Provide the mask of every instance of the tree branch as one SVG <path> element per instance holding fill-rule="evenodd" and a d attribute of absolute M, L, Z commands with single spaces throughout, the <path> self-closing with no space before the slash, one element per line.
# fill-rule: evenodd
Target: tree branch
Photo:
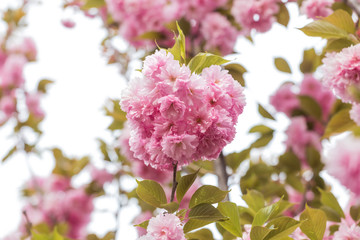
<path fill-rule="evenodd" d="M 222 151 L 219 156 L 219 159 L 215 161 L 215 170 L 216 174 L 218 177 L 218 185 L 221 190 L 226 191 L 228 190 L 228 176 L 229 178 L 226 168 L 226 161 Z M 229 201 L 229 196 L 228 194 L 224 200 L 225 201 Z"/>
<path fill-rule="evenodd" d="M 176 161 L 176 164 L 173 164 L 174 168 L 173 169 L 173 184 L 172 189 L 171 198 L 170 202 L 173 202 L 174 201 L 175 193 L 178 183 L 176 180 L 177 167 L 178 163 Z"/>

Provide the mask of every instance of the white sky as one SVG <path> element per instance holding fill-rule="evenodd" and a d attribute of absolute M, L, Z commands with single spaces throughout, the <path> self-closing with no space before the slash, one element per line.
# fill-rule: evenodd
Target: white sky
<path fill-rule="evenodd" d="M 41 127 L 44 133 L 39 146 L 44 148 L 59 147 L 68 155 L 73 156 L 90 155 L 95 162 L 101 162 L 97 143 L 95 139 L 99 137 L 109 139 L 109 133 L 105 131 L 110 119 L 106 118 L 101 110 L 104 104 L 108 98 L 120 98 L 121 89 L 126 85 L 115 66 L 108 66 L 100 51 L 100 43 L 105 35 L 99 19 L 89 19 L 80 14 L 64 13 L 60 6 L 61 0 L 44 0 L 42 4 L 31 6 L 27 19 L 28 25 L 26 33 L 34 39 L 38 48 L 38 61 L 27 66 L 25 71 L 27 87 L 34 90 L 37 82 L 44 77 L 56 81 L 51 87 L 47 97 L 41 103 L 47 115 Z M 280 85 L 283 81 L 290 80 L 301 81 L 302 76 L 298 68 L 302 58 L 303 49 L 315 46 L 320 49 L 323 43 L 320 39 L 307 37 L 300 31 L 296 29 L 305 25 L 306 21 L 304 17 L 298 18 L 293 17 L 287 30 L 276 23 L 270 32 L 258 35 L 254 38 L 255 46 L 246 40 L 239 40 L 235 50 L 242 54 L 232 56 L 246 67 L 249 73 L 245 75 L 247 86 L 246 92 L 247 104 L 244 113 L 239 119 L 237 127 L 238 133 L 236 139 L 224 150 L 228 153 L 246 148 L 254 138 L 245 134 L 251 126 L 262 121 L 257 112 L 256 100 L 269 108 L 268 99 Z M 16 154 L 12 159 L 0 165 L 0 239 L 16 230 L 21 215 L 20 211 L 21 207 L 20 192 L 22 185 L 30 176 L 24 157 Z M 129 223 L 138 212 L 137 208 L 132 207 L 121 211 L 120 235 L 129 239 L 136 239 L 135 229 Z M 96 213 L 88 229 L 92 232 L 101 234 L 113 229 L 115 223 L 108 213 Z M 31 166 L 36 175 L 47 176 L 53 167 L 53 160 L 50 154 L 43 154 L 42 159 L 31 158 Z M 11 127 L 0 128 L 0 157 L 11 147 L 12 139 L 7 138 L 11 132 Z M 271 151 L 266 149 L 263 153 L 266 158 L 270 159 L 283 151 L 281 143 L 284 139 L 284 135 L 278 134 L 271 146 Z M 273 66 L 273 57 L 280 57 L 287 59 L 293 71 L 293 75 L 278 72 Z M 275 124 L 270 121 L 265 123 L 277 129 L 285 130 L 288 122 L 285 117 L 280 114 L 276 116 L 279 121 Z M 61 25 L 60 20 L 65 17 L 72 17 L 76 23 L 75 29 L 66 29 Z M 97 206 L 102 209 L 111 209 L 116 206 L 114 201 L 104 199 L 97 202 Z M 10 0 L 0 0 L 0 11 L 17 1 Z M 234 187 L 232 194 L 232 200 L 240 202 L 239 188 Z M 336 186 L 335 196 L 343 196 L 344 190 Z M 295 5 L 291 5 L 291 12 L 293 16 L 297 16 L 297 11 Z M 345 202 L 346 196 L 340 201 Z M 0 29 L 3 33 L 3 25 Z"/>

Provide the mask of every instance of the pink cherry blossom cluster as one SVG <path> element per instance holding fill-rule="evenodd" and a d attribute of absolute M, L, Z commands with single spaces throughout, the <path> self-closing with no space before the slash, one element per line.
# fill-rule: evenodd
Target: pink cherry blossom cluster
<path fill-rule="evenodd" d="M 308 96 L 314 99 L 318 103 L 322 110 L 323 120 L 326 120 L 329 116 L 332 106 L 336 99 L 330 90 L 322 85 L 320 81 L 319 81 L 310 74 L 306 74 L 299 88 L 291 83 L 285 83 L 278 89 L 274 95 L 270 97 L 270 103 L 274 106 L 277 111 L 285 113 L 288 117 L 292 117 L 295 110 L 300 110 L 300 102 L 297 96 Z"/>
<path fill-rule="evenodd" d="M 324 131 L 324 127 L 321 122 L 309 116 L 296 116 L 296 111 L 300 110 L 300 101 L 298 96 L 308 96 L 314 99 L 318 103 L 322 110 L 322 120 L 326 122 L 329 117 L 331 109 L 335 101 L 335 97 L 330 90 L 326 88 L 317 80 L 311 75 L 305 75 L 303 80 L 299 88 L 291 83 L 286 83 L 280 87 L 278 91 L 270 98 L 270 101 L 277 111 L 285 113 L 289 117 L 291 118 L 291 123 L 285 133 L 289 136 L 285 142 L 288 149 L 291 149 L 299 158 L 303 164 L 308 165 L 306 161 L 306 148 L 310 146 L 315 147 L 319 152 L 321 149 L 321 136 Z"/>
<path fill-rule="evenodd" d="M 131 170 L 135 177 L 140 177 L 144 179 L 147 179 L 156 181 L 160 183 L 167 183 L 171 180 L 172 176 L 172 173 L 167 171 L 162 171 L 158 169 L 156 169 L 150 166 L 145 165 L 143 161 L 135 157 L 133 152 L 130 149 L 129 141 L 130 137 L 130 129 L 128 123 L 126 122 L 119 138 L 119 143 L 121 150 L 122 155 L 124 155 L 131 163 Z"/>
<path fill-rule="evenodd" d="M 323 60 L 323 65 L 321 69 L 323 74 L 323 80 L 324 84 L 334 90 L 336 94 L 343 100 L 341 101 L 352 103 L 353 107 L 350 113 L 350 117 L 360 126 L 360 109 L 358 100 L 354 96 L 352 92 L 360 92 L 359 82 L 360 84 L 360 44 L 357 45 L 345 48 L 339 53 L 331 52 L 333 53 L 327 53 L 325 58 Z"/>
<path fill-rule="evenodd" d="M 53 174 L 46 178 L 35 178 L 28 183 L 25 191 L 28 192 L 30 196 L 27 203 L 23 209 L 25 213 L 26 217 L 24 215 L 19 230 L 25 236 L 28 230 L 27 227 L 29 222 L 34 226 L 41 223 L 45 223 L 51 228 L 58 224 L 66 224 L 68 228 L 66 236 L 75 239 L 84 239 L 87 234 L 86 227 L 90 220 L 91 214 L 94 208 L 93 203 L 93 196 L 87 194 L 84 188 L 73 188 L 71 185 L 71 178 Z"/>
<path fill-rule="evenodd" d="M 328 172 L 331 175 L 338 179 L 341 183 L 355 194 L 358 199 L 360 196 L 360 185 L 357 183 L 360 178 L 360 139 L 350 136 L 348 136 L 335 144 L 327 153 L 327 159 L 325 168 Z"/>
<path fill-rule="evenodd" d="M 6 122 L 6 121 L 17 114 L 17 106 L 18 96 L 22 94 L 25 96 L 25 103 L 28 109 L 28 111 L 38 118 L 44 118 L 44 113 L 40 107 L 40 103 L 39 102 L 41 94 L 39 92 L 31 93 L 27 92 L 24 86 L 25 80 L 23 74 L 24 68 L 27 63 L 31 61 L 35 61 L 37 53 L 34 42 L 29 38 L 24 38 L 22 42 L 18 45 L 7 47 L 6 41 L 0 45 L 4 46 L 0 50 L 0 125 Z"/>
<path fill-rule="evenodd" d="M 152 240 L 156 239 L 157 240 L 186 240 L 183 230 L 182 224 L 180 220 L 176 215 L 172 214 L 160 214 L 150 219 L 147 229 L 147 234 L 140 237 L 138 240 Z"/>
<path fill-rule="evenodd" d="M 279 8 L 278 3 L 282 1 L 276 0 L 250 0 L 246 1 L 242 0 L 235 0 L 232 7 L 231 12 L 235 19 L 237 23 L 241 24 L 243 34 L 248 36 L 253 29 L 259 32 L 264 32 L 269 31 L 276 19 L 275 15 L 279 12 Z"/>
<path fill-rule="evenodd" d="M 334 0 L 304 0 L 301 5 L 300 12 L 305 15 L 309 18 L 316 19 L 318 19 L 322 17 L 326 17 L 333 13 L 333 11 L 331 8 L 332 4 L 336 1 Z"/>
<path fill-rule="evenodd" d="M 200 75 L 191 72 L 188 66 L 182 65 L 169 53 L 164 50 L 160 50 L 145 59 L 141 77 L 134 78 L 122 93 L 121 104 L 122 109 L 126 112 L 131 131 L 129 141 L 130 149 L 135 157 L 157 169 L 172 169 L 174 164 L 182 166 L 199 159 L 216 159 L 224 146 L 234 139 L 236 119 L 242 112 L 245 105 L 245 99 L 241 85 L 233 79 L 231 75 L 219 66 L 213 66 L 203 69 Z"/>

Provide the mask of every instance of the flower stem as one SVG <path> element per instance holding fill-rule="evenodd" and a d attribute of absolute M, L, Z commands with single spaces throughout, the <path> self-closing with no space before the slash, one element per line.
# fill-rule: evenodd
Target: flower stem
<path fill-rule="evenodd" d="M 171 198 L 170 202 L 173 202 L 174 201 L 175 193 L 178 183 L 176 180 L 177 167 L 178 163 L 176 161 L 176 164 L 173 164 L 174 168 L 173 169 L 173 184 L 172 189 Z"/>

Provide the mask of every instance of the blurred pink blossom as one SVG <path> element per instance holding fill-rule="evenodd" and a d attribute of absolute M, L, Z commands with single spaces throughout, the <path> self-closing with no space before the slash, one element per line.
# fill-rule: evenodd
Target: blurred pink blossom
<path fill-rule="evenodd" d="M 332 14 L 333 10 L 331 8 L 332 4 L 336 1 L 333 0 L 304 0 L 301 5 L 300 12 L 303 14 L 307 15 L 308 18 L 317 19 L 318 19 L 322 17 L 326 17 L 331 14 Z"/>

